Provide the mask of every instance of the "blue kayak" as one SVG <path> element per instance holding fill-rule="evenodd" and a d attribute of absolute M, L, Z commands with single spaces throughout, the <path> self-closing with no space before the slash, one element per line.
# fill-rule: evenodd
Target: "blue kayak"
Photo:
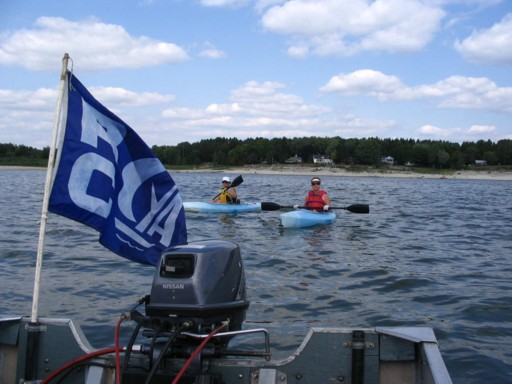
<path fill-rule="evenodd" d="M 331 224 L 335 221 L 336 217 L 336 213 L 334 211 L 326 212 L 315 212 L 313 211 L 300 209 L 281 214 L 281 223 L 284 228 L 299 228 L 308 227 L 321 224 Z"/>
<path fill-rule="evenodd" d="M 229 204 L 218 203 L 204 202 L 184 202 L 183 205 L 186 212 L 207 213 L 231 213 L 254 212 L 261 211 L 261 203 L 251 203 Z"/>

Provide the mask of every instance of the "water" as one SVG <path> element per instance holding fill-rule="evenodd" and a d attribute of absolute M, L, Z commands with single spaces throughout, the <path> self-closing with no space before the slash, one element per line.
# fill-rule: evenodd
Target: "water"
<path fill-rule="evenodd" d="M 235 216 L 225 215 L 190 214 L 187 218 L 189 241 L 224 238 L 240 244 L 247 275 L 248 295 L 251 302 L 245 328 L 264 327 L 270 331 L 273 354 L 278 357 L 291 354 L 311 326 L 373 327 L 378 326 L 428 326 L 434 329 L 446 364 L 455 383 L 512 383 L 512 234 L 512 182 L 359 177 L 323 177 L 323 187 L 329 191 L 333 205 L 342 206 L 358 203 L 370 204 L 370 215 L 360 215 L 340 210 L 336 223 L 330 226 L 286 231 L 279 228 L 279 212 L 248 213 Z M 97 243 L 97 233 L 80 224 L 51 214 L 48 221 L 39 310 L 39 315 L 72 318 L 78 322 L 93 345 L 99 347 L 113 345 L 113 328 L 120 314 L 131 309 L 139 297 L 149 294 L 154 268 L 133 263 L 112 254 Z M 33 280 L 45 171 L 1 170 L 2 195 L 0 209 L 0 315 L 31 314 Z M 284 205 L 300 204 L 308 187 L 308 177 L 247 174 L 238 190 L 244 201 L 271 201 Z M 173 174 L 185 201 L 207 200 L 217 193 L 221 174 Z M 131 331 L 127 329 L 122 332 L 126 341 Z"/>

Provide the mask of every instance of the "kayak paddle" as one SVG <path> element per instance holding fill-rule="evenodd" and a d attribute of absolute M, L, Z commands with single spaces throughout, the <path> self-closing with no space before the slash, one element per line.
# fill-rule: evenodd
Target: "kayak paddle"
<path fill-rule="evenodd" d="M 340 209 L 347 210 L 353 213 L 361 214 L 365 214 L 369 213 L 369 205 L 363 204 L 355 204 L 345 207 L 330 207 L 330 209 Z M 295 206 L 283 206 L 276 203 L 270 202 L 262 202 L 261 207 L 262 211 L 273 211 L 281 209 L 293 209 Z M 314 209 L 309 207 L 303 206 L 299 206 L 296 208 L 305 209 Z"/>
<path fill-rule="evenodd" d="M 241 174 L 234 179 L 233 180 L 228 188 L 225 189 L 225 191 L 229 190 L 230 188 L 234 188 L 240 185 L 243 181 Z M 221 193 L 217 194 L 212 200 L 214 200 L 221 195 L 222 191 Z"/>

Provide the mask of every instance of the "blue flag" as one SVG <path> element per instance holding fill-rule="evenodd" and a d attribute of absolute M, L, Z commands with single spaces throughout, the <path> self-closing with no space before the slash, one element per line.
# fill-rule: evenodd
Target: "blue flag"
<path fill-rule="evenodd" d="M 72 73 L 68 72 L 68 95 L 66 129 L 59 149 L 60 154 L 54 175 L 49 204 L 50 211 L 85 224 L 99 231 L 101 244 L 122 257 L 145 264 L 157 265 L 162 250 L 172 245 L 187 244 L 187 233 L 182 199 L 172 178 L 151 150 L 131 128 L 97 101 Z"/>

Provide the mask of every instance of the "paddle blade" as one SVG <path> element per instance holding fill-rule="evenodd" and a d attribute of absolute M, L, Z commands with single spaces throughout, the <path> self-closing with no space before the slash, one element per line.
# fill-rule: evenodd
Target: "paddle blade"
<path fill-rule="evenodd" d="M 361 204 L 356 204 L 346 207 L 345 209 L 353 213 L 362 214 L 368 214 L 369 212 L 369 205 Z"/>
<path fill-rule="evenodd" d="M 261 205 L 261 210 L 264 211 L 274 211 L 278 210 L 282 208 L 282 206 L 276 203 L 270 202 L 262 202 Z"/>
<path fill-rule="evenodd" d="M 239 175 L 233 180 L 229 188 L 233 188 L 239 186 L 243 181 L 243 179 L 241 175 Z"/>

